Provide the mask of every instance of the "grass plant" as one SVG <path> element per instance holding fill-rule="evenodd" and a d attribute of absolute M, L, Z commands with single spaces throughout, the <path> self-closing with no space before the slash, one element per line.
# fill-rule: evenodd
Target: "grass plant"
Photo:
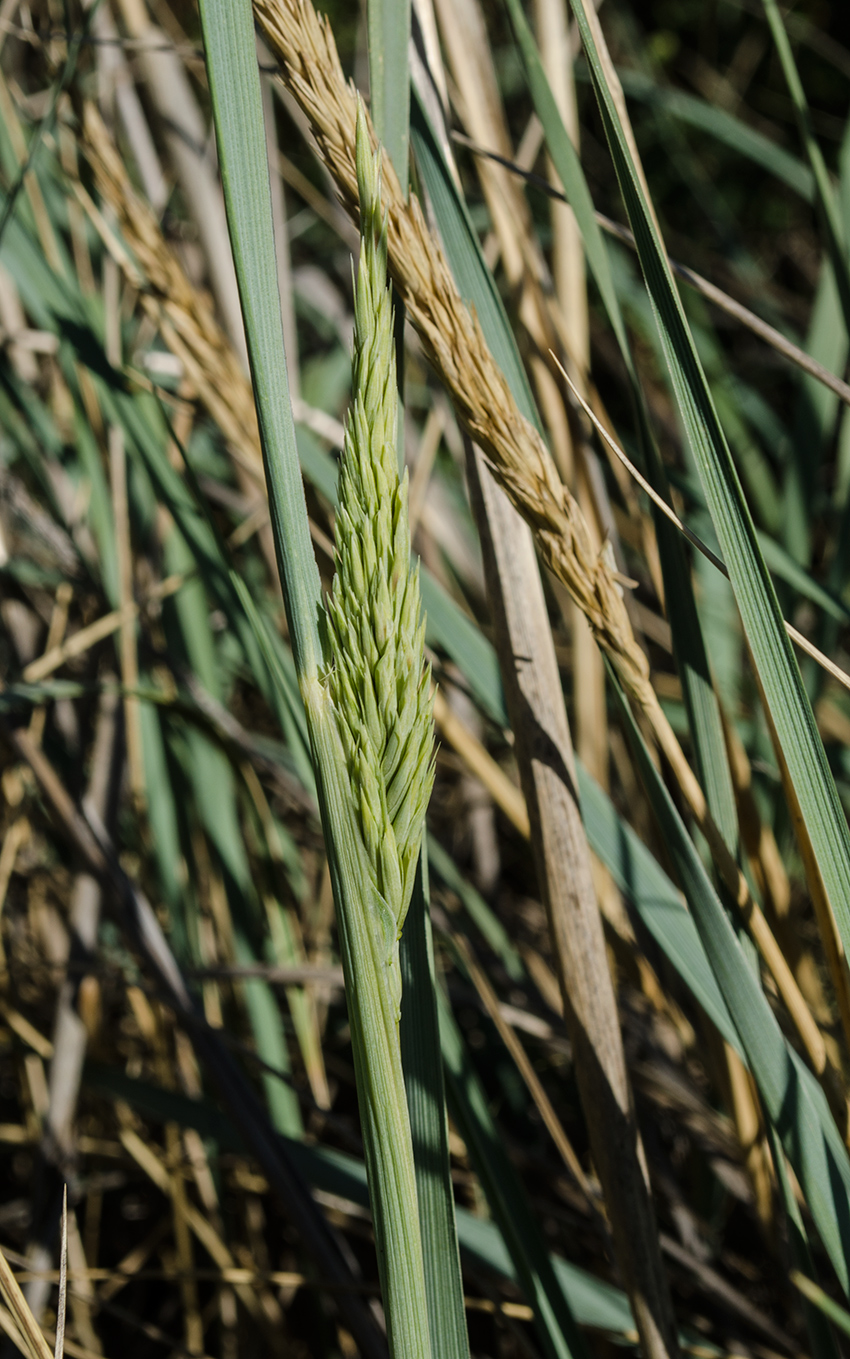
<path fill-rule="evenodd" d="M 211 1355 L 586 1359 L 616 1345 L 655 1358 L 838 1359 L 850 1324 L 850 683 L 849 36 L 840 7 L 719 4 L 712 7 L 576 0 L 375 0 L 322 13 L 311 0 L 102 0 L 93 5 L 6 2 L 0 21 L 0 1328 L 26 1356 Z"/>

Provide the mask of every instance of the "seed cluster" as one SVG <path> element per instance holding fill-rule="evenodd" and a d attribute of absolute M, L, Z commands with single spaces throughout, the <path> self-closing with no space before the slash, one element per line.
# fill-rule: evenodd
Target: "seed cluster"
<path fill-rule="evenodd" d="M 361 253 L 355 286 L 354 397 L 347 421 L 336 522 L 336 574 L 326 613 L 331 662 L 326 680 L 336 712 L 364 841 L 380 892 L 392 911 L 399 934 L 408 907 L 433 777 L 433 731 L 429 668 L 425 663 L 418 566 L 411 566 L 406 473 L 400 481 L 396 447 L 398 406 L 391 298 L 387 285 L 387 238 L 381 208 L 380 153 L 373 154 L 361 109 L 357 137 L 357 167 L 361 190 Z"/>

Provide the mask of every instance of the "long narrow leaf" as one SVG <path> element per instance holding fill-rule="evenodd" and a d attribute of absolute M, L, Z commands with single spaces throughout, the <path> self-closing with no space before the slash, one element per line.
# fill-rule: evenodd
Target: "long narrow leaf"
<path fill-rule="evenodd" d="M 402 190 L 406 196 L 408 180 L 410 85 L 408 56 L 411 22 L 411 0 L 368 0 L 367 8 L 371 113 L 376 132 L 397 173 Z"/>
<path fill-rule="evenodd" d="M 652 761 L 618 682 L 612 675 L 612 683 L 640 775 L 692 911 L 709 963 L 734 1023 L 769 1119 L 773 1122 L 803 1190 L 812 1217 L 845 1293 L 850 1292 L 850 1160 L 819 1085 L 786 1040 L 744 953 L 733 928 L 656 767 Z"/>
<path fill-rule="evenodd" d="M 432 1346 L 442 1359 L 468 1359 L 469 1353 L 448 1142 L 448 1130 L 436 995 L 427 852 L 423 845 L 411 903 L 401 941 L 400 958 L 403 992 L 400 1032 L 405 1081 L 412 1134 Z"/>
<path fill-rule="evenodd" d="M 552 1359 L 583 1359 L 585 1349 L 565 1295 L 556 1278 L 537 1225 L 526 1202 L 522 1187 L 508 1158 L 489 1112 L 485 1095 L 466 1053 L 461 1036 L 446 1000 L 440 992 L 440 1029 L 442 1050 L 452 1111 L 468 1147 L 519 1278 L 535 1313 L 536 1326 L 546 1354 Z"/>
<path fill-rule="evenodd" d="M 813 132 L 808 104 L 794 58 L 791 46 L 776 0 L 763 0 L 764 11 L 770 28 L 794 108 L 804 149 L 813 177 L 816 202 L 826 238 L 828 252 L 841 300 L 845 328 L 850 337 L 850 267 L 848 263 L 846 233 L 842 225 L 839 208 L 822 153 Z"/>
<path fill-rule="evenodd" d="M 757 542 L 754 527 L 651 212 L 645 198 L 586 15 L 583 0 L 572 0 L 610 147 L 655 315 L 676 401 L 696 462 L 765 697 L 800 803 L 801 810 L 845 947 L 850 947 L 850 836 L 813 714 L 783 622 L 775 592 Z"/>
<path fill-rule="evenodd" d="M 281 312 L 277 288 L 267 286 L 277 276 L 264 124 L 256 116 L 260 95 L 254 44 L 245 44 L 246 23 L 254 32 L 249 5 L 218 0 L 203 0 L 201 10 L 211 91 L 216 118 L 219 157 L 228 210 L 228 222 L 244 318 L 282 586 L 299 674 L 316 673 L 321 655 L 318 627 L 321 587 L 311 541 L 287 381 Z"/>

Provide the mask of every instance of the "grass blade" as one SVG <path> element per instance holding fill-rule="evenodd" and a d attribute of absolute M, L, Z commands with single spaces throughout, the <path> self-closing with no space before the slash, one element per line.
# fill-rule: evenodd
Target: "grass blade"
<path fill-rule="evenodd" d="M 526 1203 L 524 1193 L 488 1110 L 486 1097 L 466 1053 L 461 1036 L 445 998 L 439 992 L 441 1045 L 448 1089 L 453 1114 L 473 1159 L 493 1213 L 503 1236 L 521 1284 L 534 1310 L 536 1327 L 545 1352 L 549 1359 L 583 1359 L 585 1348 L 564 1294 L 557 1280 L 535 1221 Z"/>
<path fill-rule="evenodd" d="M 706 650 L 693 593 L 687 554 L 679 536 L 653 504 L 653 514 L 665 586 L 665 602 L 699 770 L 710 810 L 730 847 L 735 849 L 738 837 L 737 817 L 719 710 L 713 689 Z M 666 473 L 653 437 L 613 279 L 607 247 L 597 222 L 591 196 L 577 155 L 557 107 L 530 28 L 519 0 L 506 0 L 535 107 L 542 124 L 552 160 L 577 219 L 587 257 L 628 373 L 639 439 L 650 480 L 659 493 L 669 500 Z"/>
<path fill-rule="evenodd" d="M 279 569 L 299 674 L 316 674 L 322 656 L 317 622 L 322 590 L 312 548 L 287 382 L 281 311 L 279 301 L 265 135 L 250 4 L 204 0 L 201 12 L 229 227 L 245 324 Z"/>
<path fill-rule="evenodd" d="M 812 1304 L 827 1317 L 846 1335 L 850 1336 L 850 1314 L 825 1293 L 823 1289 L 811 1279 L 798 1270 L 792 1270 L 789 1277 L 808 1302 Z"/>
<path fill-rule="evenodd" d="M 583 817 L 591 847 L 608 869 L 625 897 L 694 996 L 729 1043 L 742 1055 L 738 1035 L 707 958 L 692 916 L 682 902 L 680 894 L 645 845 L 618 813 L 605 792 L 577 761 L 577 772 Z"/>
<path fill-rule="evenodd" d="M 808 1069 L 787 1043 L 666 788 L 651 759 L 618 682 L 611 679 L 640 776 L 679 876 L 710 964 L 738 1034 L 751 1071 L 757 1083 L 767 1117 L 773 1122 L 802 1188 L 812 1217 L 845 1293 L 850 1292 L 850 1160 L 821 1091 Z"/>
<path fill-rule="evenodd" d="M 798 158 L 724 108 L 717 107 L 679 88 L 666 88 L 642 72 L 618 67 L 617 73 L 626 94 L 651 108 L 662 109 L 680 121 L 709 135 L 774 176 L 807 201 L 812 201 L 814 194 L 813 177 L 808 167 Z"/>
<path fill-rule="evenodd" d="M 410 8 L 411 0 L 369 0 L 367 11 L 371 113 L 376 132 L 397 173 L 403 194 L 407 194 L 408 176 L 410 87 L 408 54 L 411 24 Z"/>
<path fill-rule="evenodd" d="M 452 1184 L 434 966 L 427 851 L 423 845 L 400 951 L 403 997 L 400 1035 L 413 1145 L 431 1335 L 442 1359 L 468 1359 L 469 1351 Z"/>
<path fill-rule="evenodd" d="M 813 178 L 816 204 L 823 229 L 841 303 L 845 328 L 850 336 L 850 268 L 848 264 L 846 236 L 833 188 L 822 153 L 813 131 L 808 104 L 785 27 L 776 0 L 763 0 L 763 6 L 794 108 L 800 135 Z"/>
<path fill-rule="evenodd" d="M 386 272 L 386 228 L 381 225 L 379 160 L 372 156 L 362 115 L 357 135 L 357 176 L 362 205 L 362 250 L 357 278 L 354 368 L 355 400 L 346 436 L 337 521 L 337 570 L 333 594 L 322 616 L 324 651 L 319 632 L 321 600 L 318 572 L 313 557 L 286 380 L 262 108 L 250 1 L 204 0 L 201 10 L 227 209 L 253 374 L 274 534 L 299 681 L 307 715 L 338 921 L 360 1110 L 391 1353 L 411 1359 L 427 1359 L 431 1348 L 411 1138 L 398 1033 L 400 993 L 398 942 L 409 902 L 432 777 L 429 681 L 423 663 L 417 575 L 410 570 L 405 487 L 398 484 L 396 455 L 397 395 Z"/>
<path fill-rule="evenodd" d="M 411 138 L 418 167 L 440 225 L 443 243 L 458 287 L 465 302 L 473 304 L 483 331 L 493 355 L 509 383 L 513 396 L 526 418 L 539 427 L 539 421 L 532 393 L 506 313 L 491 273 L 484 260 L 479 241 L 465 204 L 450 173 L 426 109 L 414 86 L 411 107 Z"/>
<path fill-rule="evenodd" d="M 761 685 L 798 795 L 803 816 L 844 943 L 850 946 L 850 835 L 797 663 L 786 635 L 776 595 L 756 539 L 754 528 L 651 212 L 645 198 L 582 0 L 572 0 L 617 174 L 654 311 L 677 405 L 695 458 Z"/>
<path fill-rule="evenodd" d="M 784 1152 L 774 1127 L 769 1123 L 768 1130 L 776 1173 L 787 1222 L 791 1255 L 797 1269 L 810 1280 L 815 1271 L 807 1235 L 800 1208 L 794 1193 L 784 1156 Z M 807 1297 L 804 1307 L 807 1327 L 815 1359 L 838 1359 L 839 1352 L 832 1332 L 823 1314 L 814 1301 Z"/>

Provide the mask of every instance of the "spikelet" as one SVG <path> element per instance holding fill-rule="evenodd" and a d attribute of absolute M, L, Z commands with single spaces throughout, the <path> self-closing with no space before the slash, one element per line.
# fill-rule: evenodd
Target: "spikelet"
<path fill-rule="evenodd" d="M 358 108 L 356 155 L 361 207 L 361 254 L 356 278 L 352 405 L 347 419 L 336 522 L 336 575 L 325 612 L 330 662 L 325 680 L 336 717 L 361 833 L 378 892 L 390 911 L 397 943 L 409 904 L 433 779 L 433 727 L 429 669 L 425 663 L 418 565 L 411 566 L 407 473 L 399 480 L 397 453 L 397 390 L 392 307 L 387 281 L 387 238 L 381 207 L 380 152 L 372 153 L 364 112 Z"/>

